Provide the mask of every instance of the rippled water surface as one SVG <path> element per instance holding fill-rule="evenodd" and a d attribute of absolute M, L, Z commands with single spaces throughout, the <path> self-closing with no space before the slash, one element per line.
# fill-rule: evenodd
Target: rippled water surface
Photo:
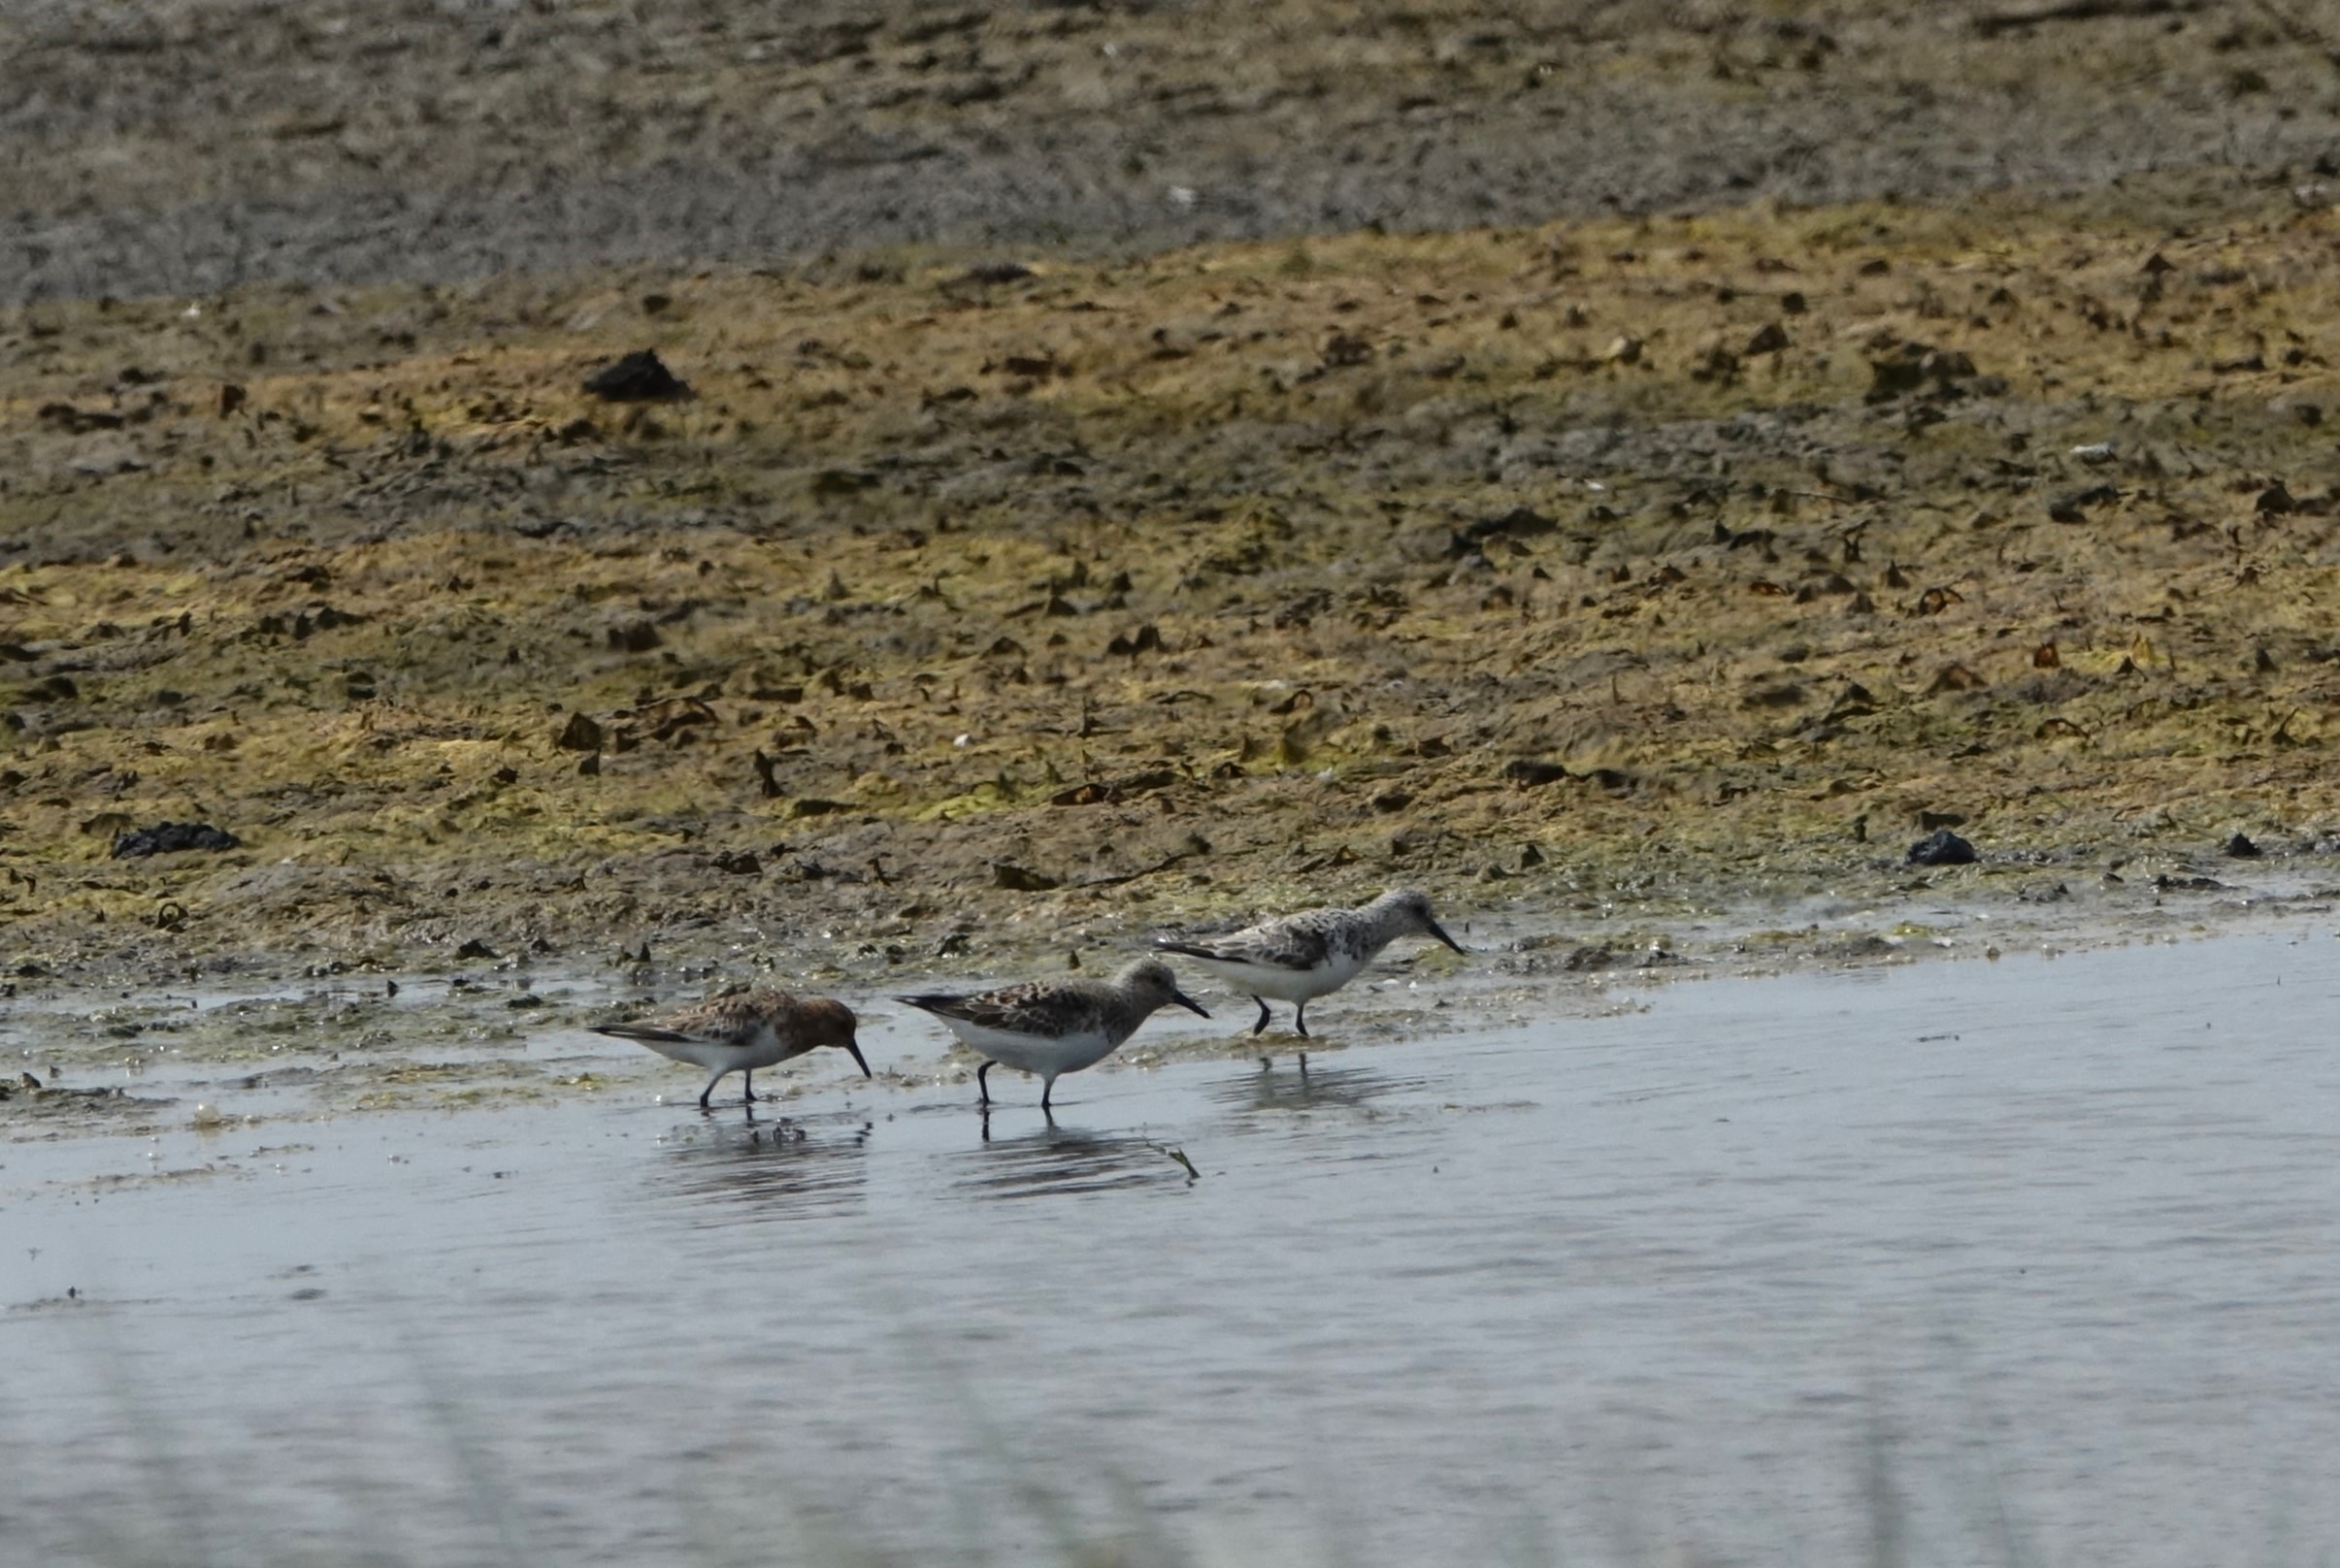
<path fill-rule="evenodd" d="M 789 1127 L 626 1096 L 519 1109 L 362 1116 L 214 1132 L 0 1146 L 0 1558 L 127 1561 L 167 1541 L 169 1560 L 624 1562 L 1023 1557 L 1136 1531 L 1215 1561 L 1868 1561 L 1873 1533 L 1896 1531 L 1916 1561 L 2166 1564 L 2315 1559 L 2339 1546 L 2340 1070 L 2331 1037 L 2340 947 L 2324 929 L 2292 941 L 2259 938 L 1655 990 L 1636 1015 L 1317 1055 L 1308 1068 L 1208 1062 L 1065 1079 L 1053 1130 L 1017 1076 L 986 1129 L 966 1088 L 813 1093 Z"/>

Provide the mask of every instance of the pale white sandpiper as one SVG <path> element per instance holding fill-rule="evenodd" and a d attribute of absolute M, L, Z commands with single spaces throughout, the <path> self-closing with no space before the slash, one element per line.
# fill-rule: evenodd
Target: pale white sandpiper
<path fill-rule="evenodd" d="M 1391 890 L 1361 908 L 1315 910 L 1271 920 L 1230 934 L 1186 941 L 1164 939 L 1157 942 L 1159 950 L 1191 959 L 1207 971 L 1251 996 L 1261 1007 L 1252 1034 L 1260 1034 L 1271 1021 L 1268 998 L 1296 1002 L 1295 1030 L 1305 1039 L 1304 1010 L 1307 1002 L 1340 988 L 1362 971 L 1384 947 L 1401 935 L 1417 934 L 1431 936 L 1460 954 L 1466 951 L 1435 922 L 1428 897 L 1415 889 Z"/>
<path fill-rule="evenodd" d="M 1170 968 L 1159 959 L 1141 957 L 1108 980 L 1072 979 L 1032 982 L 974 995 L 926 994 L 899 996 L 899 1000 L 937 1016 L 965 1043 L 987 1058 L 977 1072 L 979 1102 L 988 1107 L 987 1072 L 999 1063 L 1043 1077 L 1042 1110 L 1052 1116 L 1052 1088 L 1060 1074 L 1087 1069 L 1113 1052 L 1157 1009 L 1174 1003 L 1206 1018 L 1209 1012 L 1180 990 Z"/>
<path fill-rule="evenodd" d="M 825 997 L 801 997 L 781 991 L 759 990 L 732 994 L 686 1006 L 656 1020 L 595 1027 L 595 1032 L 639 1043 L 669 1058 L 714 1072 L 699 1098 L 701 1109 L 709 1109 L 710 1093 L 723 1076 L 735 1071 L 742 1073 L 746 1103 L 755 1103 L 751 1073 L 829 1045 L 848 1052 L 867 1077 L 873 1075 L 855 1040 L 856 1016 L 840 1002 Z"/>

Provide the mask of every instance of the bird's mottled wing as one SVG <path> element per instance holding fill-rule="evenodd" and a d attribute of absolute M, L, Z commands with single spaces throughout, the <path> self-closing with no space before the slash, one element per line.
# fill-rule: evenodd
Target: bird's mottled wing
<path fill-rule="evenodd" d="M 1314 969 L 1327 962 L 1334 927 L 1329 911 L 1317 911 L 1270 921 L 1228 935 L 1188 942 L 1166 942 L 1159 944 L 1162 950 L 1202 959 L 1300 971 Z"/>
<path fill-rule="evenodd" d="M 1002 1032 L 1052 1035 L 1072 1031 L 1092 1022 L 1098 1014 L 1100 998 L 1080 982 L 1036 981 L 971 996 L 939 995 L 903 996 L 898 999 L 934 1014 Z"/>
<path fill-rule="evenodd" d="M 681 1007 L 656 1021 L 656 1027 L 682 1036 L 736 1046 L 744 1045 L 762 1025 L 783 1023 L 795 1000 L 784 993 L 766 991 L 737 992 Z"/>

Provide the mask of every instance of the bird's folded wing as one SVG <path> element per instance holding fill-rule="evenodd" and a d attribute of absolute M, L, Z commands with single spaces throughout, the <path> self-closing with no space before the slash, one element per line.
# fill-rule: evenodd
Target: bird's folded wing
<path fill-rule="evenodd" d="M 1207 961 L 1302 971 L 1312 969 L 1324 963 L 1329 951 L 1327 932 L 1314 927 L 1277 925 L 1258 928 L 1226 936 L 1190 943 L 1166 941 L 1157 944 L 1163 951 Z"/>
<path fill-rule="evenodd" d="M 900 996 L 896 999 L 946 1019 L 954 1019 L 985 1029 L 1019 1033 L 1059 1031 L 1075 1011 L 1091 1010 L 1089 1000 L 1062 983 L 1032 982 L 972 996 L 935 995 Z"/>

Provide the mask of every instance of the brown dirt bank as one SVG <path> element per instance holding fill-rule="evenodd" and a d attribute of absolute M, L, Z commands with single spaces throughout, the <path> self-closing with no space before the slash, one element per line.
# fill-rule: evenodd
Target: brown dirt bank
<path fill-rule="evenodd" d="M 327 283 L 447 280 L 505 271 L 796 259 L 887 244 L 990 245 L 1092 256 L 1364 227 L 1454 228 L 1775 198 L 1830 203 L 1888 195 L 1930 202 L 1988 187 L 2095 189 L 2126 174 L 2199 167 L 2292 180 L 2340 153 L 2335 6 L 2132 0 L 2085 7 L 2015 0 L 1755 5 L 1642 0 L 1564 6 L 1233 0 L 1119 6 L 811 1 L 770 9 L 721 3 L 452 6 L 430 0 L 16 1 L 0 10 L 0 303 L 98 295 L 200 294 L 266 278 Z"/>
<path fill-rule="evenodd" d="M 826 279 L 705 271 L 339 291 L 255 288 L 206 301 L 41 306 L 1 318 L 0 948 L 27 980 L 236 962 L 410 965 L 477 941 L 492 952 L 761 951 L 981 969 L 1012 952 L 1419 882 L 1466 915 L 1663 928 L 1751 898 L 1907 898 L 1939 879 L 2013 904 L 2121 874 L 2148 899 L 2156 858 L 2212 851 L 2235 831 L 2322 866 L 2340 680 L 2332 480 L 2333 216 L 2277 190 L 2247 203 L 2181 180 L 2073 202 L 1746 210 L 1696 218 L 1210 249 L 972 278 L 963 257 L 873 256 Z M 616 351 L 654 340 L 699 396 L 627 410 L 585 396 L 579 379 Z M 114 862 L 115 834 L 164 819 L 216 822 L 244 848 Z M 1984 866 L 1920 874 L 1900 865 L 1907 842 L 1949 818 L 1985 850 Z"/>

